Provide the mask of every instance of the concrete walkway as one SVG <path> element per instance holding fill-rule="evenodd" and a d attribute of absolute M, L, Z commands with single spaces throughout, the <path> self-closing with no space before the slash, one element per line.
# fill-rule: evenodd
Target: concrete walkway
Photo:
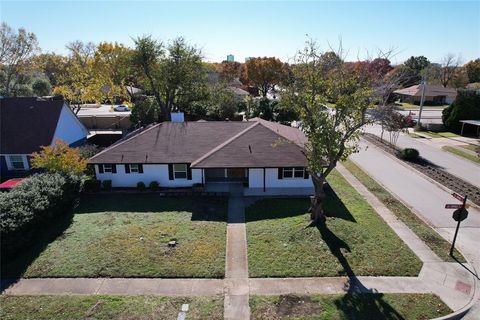
<path fill-rule="evenodd" d="M 224 318 L 229 319 L 241 320 L 250 319 L 249 296 L 247 248 L 245 217 L 245 204 L 243 194 L 243 188 L 242 184 L 230 184 L 230 194 L 228 206 L 228 216 L 227 233 L 226 256 L 225 285 Z"/>
<path fill-rule="evenodd" d="M 421 156 L 431 162 L 441 167 L 448 172 L 480 188 L 480 165 L 452 154 L 430 144 L 427 139 L 416 139 L 404 134 L 400 134 L 398 139 L 397 146 L 401 148 L 411 147 L 419 150 Z M 364 131 L 380 136 L 381 128 L 377 125 L 372 126 L 367 126 Z"/>

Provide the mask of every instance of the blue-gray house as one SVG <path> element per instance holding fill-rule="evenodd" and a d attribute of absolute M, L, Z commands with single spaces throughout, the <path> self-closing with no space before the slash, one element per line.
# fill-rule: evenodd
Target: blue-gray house
<path fill-rule="evenodd" d="M 79 146 L 86 141 L 88 131 L 63 100 L 49 99 L 30 97 L 18 97 L 14 98 L 0 98 L 0 177 L 2 181 L 8 178 L 24 176 L 28 174 L 30 167 L 30 155 L 34 152 L 39 151 L 41 146 L 51 145 L 57 140 L 63 140 L 71 146 Z"/>

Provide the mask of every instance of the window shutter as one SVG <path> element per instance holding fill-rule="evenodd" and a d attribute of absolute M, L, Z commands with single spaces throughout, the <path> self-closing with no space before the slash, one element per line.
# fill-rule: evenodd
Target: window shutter
<path fill-rule="evenodd" d="M 112 164 L 112 173 L 115 173 L 113 174 L 117 173 L 116 168 L 116 164 Z"/>
<path fill-rule="evenodd" d="M 187 180 L 192 180 L 192 173 L 190 165 L 191 164 L 187 164 Z"/>
<path fill-rule="evenodd" d="M 278 168 L 278 179 L 283 179 L 283 168 Z"/>
<path fill-rule="evenodd" d="M 168 164 L 168 170 L 169 180 L 174 180 L 173 164 Z"/>
<path fill-rule="evenodd" d="M 304 170 L 304 179 L 308 179 L 309 178 L 309 174 L 306 168 Z"/>
<path fill-rule="evenodd" d="M 139 168 L 139 173 L 143 173 L 143 164 L 139 164 L 138 166 Z"/>
<path fill-rule="evenodd" d="M 102 173 L 103 175 L 104 171 L 103 164 L 99 164 L 98 167 L 99 173 Z"/>
<path fill-rule="evenodd" d="M 125 164 L 125 173 L 128 174 L 130 173 L 130 165 L 129 164 Z"/>

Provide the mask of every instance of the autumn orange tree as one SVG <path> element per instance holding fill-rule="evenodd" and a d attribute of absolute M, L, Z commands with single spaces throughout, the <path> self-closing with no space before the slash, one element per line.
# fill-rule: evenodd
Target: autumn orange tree
<path fill-rule="evenodd" d="M 245 64 L 245 70 L 246 80 L 249 85 L 257 88 L 263 97 L 266 97 L 268 92 L 275 89 L 275 86 L 279 85 L 287 81 L 289 72 L 288 65 L 282 62 L 277 58 L 273 57 L 260 57 L 258 58 L 250 58 Z"/>
<path fill-rule="evenodd" d="M 72 148 L 65 142 L 61 140 L 56 140 L 54 145 L 48 146 L 42 146 L 40 152 L 33 152 L 31 162 L 33 168 L 44 169 L 50 172 L 64 173 L 73 174 L 79 176 L 83 174 L 87 166 L 87 160 L 82 158 L 78 148 Z"/>

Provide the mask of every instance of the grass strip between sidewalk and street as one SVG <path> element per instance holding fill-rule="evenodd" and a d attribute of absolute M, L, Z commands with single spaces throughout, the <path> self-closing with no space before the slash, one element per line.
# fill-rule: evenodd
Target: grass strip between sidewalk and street
<path fill-rule="evenodd" d="M 376 319 L 403 319 L 416 320 L 437 318 L 448 314 L 452 311 L 438 296 L 431 294 L 369 294 L 354 293 L 341 295 L 321 295 L 299 296 L 292 295 L 274 296 L 250 296 L 251 319 L 255 320 L 264 319 L 347 319 L 365 320 Z"/>
<path fill-rule="evenodd" d="M 176 319 L 184 303 L 190 305 L 186 314 L 187 319 L 223 319 L 223 296 L 207 297 L 173 297 L 151 296 L 119 296 L 97 295 L 54 295 L 16 296 L 2 295 L 0 299 L 0 319 L 7 320 L 34 319 L 39 320 L 55 319 L 60 320 L 87 319 L 105 320 L 110 319 Z"/>
<path fill-rule="evenodd" d="M 451 244 L 414 213 L 400 201 L 377 182 L 353 162 L 350 159 L 342 163 L 359 181 L 383 203 L 398 219 L 404 223 L 436 254 L 443 260 L 449 262 L 455 261 L 449 254 Z M 465 261 L 464 257 L 455 249 L 454 255 L 457 259 L 463 262 Z"/>
<path fill-rule="evenodd" d="M 480 155 L 478 154 L 473 154 L 469 152 L 462 151 L 461 149 L 455 147 L 449 146 L 443 146 L 442 149 L 446 151 L 466 159 L 475 163 L 480 164 Z"/>

